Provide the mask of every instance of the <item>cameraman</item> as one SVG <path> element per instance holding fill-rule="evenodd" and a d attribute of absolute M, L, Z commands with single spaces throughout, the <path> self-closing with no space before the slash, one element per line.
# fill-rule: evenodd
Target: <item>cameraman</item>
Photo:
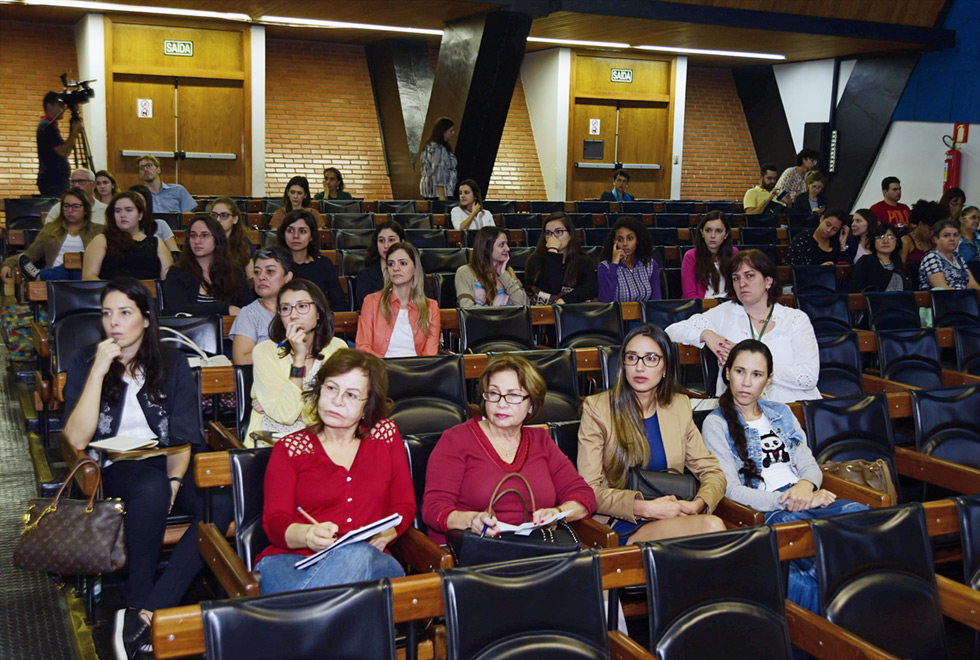
<path fill-rule="evenodd" d="M 63 139 L 57 122 L 66 109 L 58 93 L 51 91 L 44 96 L 43 105 L 45 114 L 38 125 L 36 134 L 39 169 L 36 183 L 42 197 L 59 198 L 69 185 L 70 166 L 68 158 L 82 129 L 82 121 L 80 116 L 70 120 L 70 132 L 67 140 Z"/>

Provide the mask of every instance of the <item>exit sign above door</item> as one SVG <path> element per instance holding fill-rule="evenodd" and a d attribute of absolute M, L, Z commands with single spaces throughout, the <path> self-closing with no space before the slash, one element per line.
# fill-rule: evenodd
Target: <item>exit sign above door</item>
<path fill-rule="evenodd" d="M 171 56 L 180 56 L 193 57 L 193 41 L 165 40 L 164 43 L 164 54 Z"/>
<path fill-rule="evenodd" d="M 631 83 L 633 79 L 633 73 L 632 69 L 611 69 L 611 82 Z"/>

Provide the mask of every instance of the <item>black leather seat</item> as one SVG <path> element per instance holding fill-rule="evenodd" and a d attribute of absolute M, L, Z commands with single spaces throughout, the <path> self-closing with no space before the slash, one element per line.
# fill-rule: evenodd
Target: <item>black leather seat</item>
<path fill-rule="evenodd" d="M 362 209 L 361 201 L 355 200 L 339 200 L 321 199 L 319 202 L 319 210 L 321 213 L 334 214 L 361 213 Z"/>
<path fill-rule="evenodd" d="M 361 271 L 365 266 L 365 262 L 367 254 L 367 250 L 363 249 L 346 249 L 338 251 L 338 274 L 343 275 L 355 275 Z"/>
<path fill-rule="evenodd" d="M 234 365 L 237 436 L 240 442 L 244 444 L 252 410 L 252 398 L 251 394 L 253 381 L 253 365 Z"/>
<path fill-rule="evenodd" d="M 222 316 L 217 315 L 209 316 L 159 316 L 159 323 L 161 327 L 161 338 L 165 340 L 169 337 L 179 339 L 162 328 L 170 328 L 186 336 L 210 356 L 222 355 L 224 353 Z M 197 353 L 190 348 L 178 341 L 167 341 L 169 345 L 191 356 L 197 357 Z"/>
<path fill-rule="evenodd" d="M 718 390 L 718 375 L 720 367 L 718 357 L 712 352 L 708 346 L 703 346 L 700 351 L 700 360 L 702 372 L 702 376 L 705 392 L 710 397 L 718 396 L 722 393 Z"/>
<path fill-rule="evenodd" d="M 690 214 L 685 212 L 668 212 L 655 214 L 655 228 L 686 229 L 691 229 Z"/>
<path fill-rule="evenodd" d="M 582 303 L 559 305 L 554 305 L 556 339 L 559 348 L 576 348 L 615 345 L 621 344 L 624 334 L 622 317 L 619 303 Z"/>
<path fill-rule="evenodd" d="M 432 229 L 432 216 L 428 213 L 396 213 L 389 215 L 390 219 L 402 226 L 405 229 Z"/>
<path fill-rule="evenodd" d="M 510 229 L 540 229 L 542 226 L 542 213 L 505 213 L 503 216 L 503 223 L 505 228 Z"/>
<path fill-rule="evenodd" d="M 563 454 L 568 457 L 572 464 L 577 466 L 578 442 L 578 434 L 580 426 L 580 420 L 571 420 L 549 423 L 548 426 L 551 436 L 561 450 Z"/>
<path fill-rule="evenodd" d="M 818 388 L 821 393 L 837 397 L 844 396 L 858 396 L 864 393 L 862 369 L 862 357 L 857 333 L 849 330 L 837 336 L 817 336 L 820 366 Z"/>
<path fill-rule="evenodd" d="M 964 576 L 964 584 L 975 590 L 980 591 L 980 494 L 976 495 L 960 496 L 952 498 L 956 502 L 963 558 Z M 978 639 L 980 639 L 980 633 L 977 633 Z"/>
<path fill-rule="evenodd" d="M 899 657 L 921 660 L 935 660 L 948 657 L 931 546 L 922 505 L 910 504 L 902 507 L 879 509 L 809 521 L 815 550 L 821 612 L 829 621 L 848 630 L 881 649 Z"/>
<path fill-rule="evenodd" d="M 839 294 L 814 294 L 796 295 L 797 307 L 808 316 L 816 336 L 838 336 L 842 333 L 847 333 L 854 327 L 852 319 L 848 294 L 843 293 Z"/>
<path fill-rule="evenodd" d="M 582 229 L 583 233 L 583 241 L 584 245 L 601 247 L 604 243 L 611 231 L 611 227 L 587 227 Z"/>
<path fill-rule="evenodd" d="M 756 226 L 747 226 L 740 229 L 740 244 L 778 244 L 778 229 L 774 226 L 766 226 L 762 227 Z"/>
<path fill-rule="evenodd" d="M 33 197 L 29 198 L 4 198 L 4 206 L 7 229 L 23 229 L 29 227 L 16 225 L 18 220 L 31 218 L 36 219 L 38 229 L 43 225 L 43 218 L 54 205 L 59 203 L 59 199 L 51 198 Z"/>
<path fill-rule="evenodd" d="M 756 215 L 746 215 L 745 218 L 746 227 L 764 227 L 779 228 L 779 218 L 777 215 L 769 214 L 760 214 Z"/>
<path fill-rule="evenodd" d="M 468 407 L 465 391 L 463 360 L 462 355 L 440 355 L 436 356 L 385 359 L 389 380 L 388 395 L 394 403 L 390 416 L 403 434 L 439 433 L 466 420 Z"/>
<path fill-rule="evenodd" d="M 49 324 L 53 324 L 61 319 L 78 312 L 86 312 L 97 311 L 101 313 L 101 294 L 107 282 L 103 281 L 69 281 L 47 281 L 47 307 Z"/>
<path fill-rule="evenodd" d="M 283 208 L 283 201 L 281 197 L 278 198 L 274 197 L 263 198 L 262 213 L 267 214 L 274 214 L 278 209 Z"/>
<path fill-rule="evenodd" d="M 574 202 L 576 213 L 588 213 L 592 214 L 599 213 L 609 213 L 609 202 L 606 201 L 591 200 L 587 201 L 578 201 Z"/>
<path fill-rule="evenodd" d="M 954 340 L 957 359 L 957 370 L 974 375 L 980 375 L 980 328 L 975 327 L 971 328 L 954 328 Z"/>
<path fill-rule="evenodd" d="M 623 212 L 633 214 L 651 214 L 655 213 L 655 204 L 651 201 L 631 201 L 629 202 L 621 202 L 620 205 Z"/>
<path fill-rule="evenodd" d="M 420 255 L 420 259 L 424 272 L 428 274 L 437 273 L 455 273 L 458 268 L 468 263 L 468 251 L 464 248 L 428 248 L 419 250 Z"/>
<path fill-rule="evenodd" d="M 405 229 L 406 233 L 407 241 L 418 249 L 427 248 L 449 248 L 447 233 L 444 229 Z"/>
<path fill-rule="evenodd" d="M 493 214 L 510 214 L 517 213 L 517 202 L 508 200 L 483 200 L 483 208 Z"/>
<path fill-rule="evenodd" d="M 544 380 L 547 388 L 544 402 L 529 423 L 538 424 L 578 419 L 580 415 L 580 393 L 575 352 L 571 349 L 559 349 L 557 350 L 537 350 L 517 352 L 515 353 L 528 360 L 538 371 Z"/>
<path fill-rule="evenodd" d="M 775 265 L 782 265 L 782 260 L 777 249 L 776 245 L 770 244 L 747 244 L 743 243 L 740 247 L 740 250 L 746 251 L 744 250 L 754 249 L 764 253 Z"/>
<path fill-rule="evenodd" d="M 838 292 L 837 285 L 836 267 L 831 265 L 792 265 L 793 289 L 796 296 L 811 294 L 834 294 Z"/>
<path fill-rule="evenodd" d="M 528 201 L 530 213 L 545 213 L 549 214 L 555 212 L 564 210 L 564 201 Z"/>
<path fill-rule="evenodd" d="M 697 206 L 698 202 L 690 200 L 673 200 L 673 201 L 664 201 L 664 208 L 666 213 L 685 214 L 693 214 L 697 212 Z"/>
<path fill-rule="evenodd" d="M 330 217 L 330 228 L 336 230 L 348 230 L 369 229 L 373 231 L 375 224 L 374 213 L 368 213 L 344 212 L 342 213 L 333 213 Z"/>
<path fill-rule="evenodd" d="M 678 229 L 666 227 L 650 227 L 648 232 L 652 240 L 655 245 L 666 245 L 677 246 L 681 245 Z"/>
<path fill-rule="evenodd" d="M 876 293 L 868 292 L 864 294 L 866 308 L 869 317 L 870 329 L 876 331 L 902 329 L 916 329 L 922 326 L 914 293 L 910 291 Z"/>
<path fill-rule="evenodd" d="M 887 379 L 926 389 L 943 388 L 942 368 L 936 332 L 934 329 L 908 329 L 902 330 L 881 331 L 877 333 L 877 343 L 881 375 Z"/>
<path fill-rule="evenodd" d="M 534 349 L 530 308 L 525 306 L 504 306 L 502 307 L 481 307 L 459 308 L 460 352 L 479 353 L 530 350 Z"/>
<path fill-rule="evenodd" d="M 231 466 L 231 484 L 235 530 L 235 538 L 236 552 L 249 571 L 253 571 L 256 558 L 269 544 L 263 526 L 262 520 L 264 503 L 264 477 L 271 453 L 271 447 L 264 447 L 255 449 L 233 450 L 228 452 Z"/>
<path fill-rule="evenodd" d="M 511 247 L 510 249 L 508 265 L 516 271 L 524 271 L 526 266 L 527 259 L 534 250 L 534 246 L 526 246 L 522 247 Z"/>
<path fill-rule="evenodd" d="M 416 510 L 415 527 L 424 533 L 427 533 L 427 527 L 422 518 L 422 505 L 425 489 L 425 482 L 428 461 L 442 433 L 428 433 L 402 436 L 408 456 L 416 502 Z"/>
<path fill-rule="evenodd" d="M 492 658 L 511 660 L 584 660 L 609 658 L 609 642 L 604 623 L 599 555 L 592 550 L 573 554 L 444 571 L 442 577 L 449 660 Z"/>
<path fill-rule="evenodd" d="M 396 656 L 393 605 L 390 580 L 384 579 L 376 582 L 365 582 L 328 588 L 222 601 L 206 601 L 201 603 L 207 659 L 214 660 L 310 660 L 328 657 L 341 659 L 394 660 Z"/>
<path fill-rule="evenodd" d="M 980 469 L 980 403 L 980 385 L 927 390 L 910 391 L 915 429 L 916 450 L 921 453 Z"/>
<path fill-rule="evenodd" d="M 360 229 L 336 229 L 332 230 L 333 247 L 338 250 L 355 249 L 367 249 L 372 239 L 373 229 L 362 228 Z M 371 225 L 373 228 L 373 219 Z"/>
<path fill-rule="evenodd" d="M 791 653 L 775 530 L 768 526 L 758 526 L 699 536 L 642 544 L 646 573 L 651 651 L 662 660 L 695 658 L 758 659 L 791 658 Z"/>
<path fill-rule="evenodd" d="M 702 313 L 704 302 L 700 299 L 663 299 L 665 300 L 645 301 L 640 304 L 641 318 L 644 323 L 653 323 L 661 328 L 665 328 L 674 323 L 687 319 L 696 314 Z"/>
<path fill-rule="evenodd" d="M 454 273 L 436 273 L 431 275 L 433 284 L 433 290 L 437 300 L 440 310 L 456 308 L 457 302 Z"/>
<path fill-rule="evenodd" d="M 375 203 L 376 212 L 389 214 L 398 213 L 415 213 L 417 209 L 415 200 L 382 200 Z"/>
<path fill-rule="evenodd" d="M 77 349 L 97 343 L 104 339 L 102 332 L 102 316 L 101 311 L 81 311 L 51 323 L 49 327 L 51 358 L 50 372 L 52 375 L 66 370 L 72 353 Z"/>
<path fill-rule="evenodd" d="M 934 290 L 930 292 L 933 317 L 933 327 L 980 327 L 980 305 L 976 291 L 971 289 L 962 290 Z"/>

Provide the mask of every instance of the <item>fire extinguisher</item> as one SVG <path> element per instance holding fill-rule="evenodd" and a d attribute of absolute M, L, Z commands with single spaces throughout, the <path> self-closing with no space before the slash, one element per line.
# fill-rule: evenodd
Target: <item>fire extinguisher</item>
<path fill-rule="evenodd" d="M 959 179 L 960 175 L 962 154 L 957 148 L 957 143 L 953 137 L 948 135 L 943 137 L 944 144 L 949 147 L 945 155 L 943 193 L 947 191 L 951 188 L 959 186 Z"/>

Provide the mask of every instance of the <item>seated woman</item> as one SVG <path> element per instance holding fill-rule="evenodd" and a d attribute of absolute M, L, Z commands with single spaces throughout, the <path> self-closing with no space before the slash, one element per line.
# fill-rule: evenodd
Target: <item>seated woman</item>
<path fill-rule="evenodd" d="M 551 214 L 543 221 L 543 231 L 533 252 L 528 256 L 525 267 L 525 280 L 531 304 L 559 304 L 584 302 L 594 300 L 599 292 L 595 267 L 582 248 L 573 222 L 566 213 L 559 211 Z"/>
<path fill-rule="evenodd" d="M 137 184 L 130 187 L 128 190 L 137 193 L 142 196 L 146 205 L 142 226 L 143 230 L 147 235 L 155 237 L 165 244 L 167 248 L 171 253 L 179 251 L 175 236 L 170 226 L 165 220 L 159 219 L 154 219 L 153 212 L 153 197 L 148 187 L 142 184 Z"/>
<path fill-rule="evenodd" d="M 165 314 L 170 315 L 181 313 L 195 315 L 237 315 L 241 309 L 255 299 L 242 270 L 233 266 L 228 260 L 228 247 L 224 231 L 217 220 L 207 216 L 194 219 L 187 234 L 187 242 L 181 252 L 176 265 L 168 271 L 164 286 Z"/>
<path fill-rule="evenodd" d="M 604 243 L 597 272 L 599 300 L 603 302 L 657 300 L 662 298 L 659 266 L 653 257 L 653 242 L 651 236 L 640 222 L 628 216 L 619 218 Z"/>
<path fill-rule="evenodd" d="M 145 204 L 142 195 L 128 191 L 116 195 L 111 201 L 106 211 L 107 219 L 103 233 L 94 237 L 86 248 L 83 259 L 82 280 L 107 280 L 122 276 L 131 276 L 141 279 L 165 279 L 167 272 L 173 263 L 171 252 L 163 242 L 145 232 L 154 226 L 150 220 L 150 227 L 146 228 Z"/>
<path fill-rule="evenodd" d="M 114 639 L 117 657 L 132 658 L 149 640 L 149 623 L 155 609 L 177 606 L 203 565 L 197 547 L 197 522 L 202 519 L 203 501 L 188 471 L 193 451 L 204 443 L 200 420 L 200 395 L 184 354 L 161 345 L 155 304 L 144 284 L 134 278 L 123 277 L 110 281 L 101 293 L 102 325 L 106 338 L 97 344 L 76 350 L 68 361 L 63 436 L 74 450 L 87 450 L 90 442 L 116 436 L 159 440 L 160 455 L 140 460 L 103 459 L 102 480 L 106 497 L 121 497 L 126 509 L 125 525 L 128 557 L 126 608 L 117 613 Z M 155 580 L 168 513 L 173 509 L 193 516 L 192 522 L 175 547 L 160 578 Z M 231 519 L 230 502 L 215 500 L 214 521 L 223 530 Z"/>
<path fill-rule="evenodd" d="M 309 184 L 306 178 L 301 176 L 294 176 L 287 184 L 283 197 L 283 206 L 276 210 L 270 219 L 268 225 L 269 229 L 278 229 L 290 212 L 298 210 L 308 210 L 314 218 L 318 228 L 327 228 L 326 221 L 317 210 L 312 208 L 312 199 L 310 193 Z"/>
<path fill-rule="evenodd" d="M 764 400 L 759 397 L 773 379 L 773 357 L 767 346 L 758 340 L 748 339 L 736 345 L 730 353 L 723 370 L 724 380 L 729 386 L 719 399 L 719 407 L 706 418 L 703 425 L 704 442 L 719 461 L 727 479 L 726 496 L 732 500 L 765 513 L 766 525 L 822 517 L 864 510 L 866 506 L 847 500 L 838 500 L 835 493 L 821 489 L 822 472 L 808 446 L 805 434 L 792 411 L 784 404 Z M 814 559 L 808 559 L 792 563 L 788 588 L 789 599 L 815 612 L 819 612 Z"/>
<path fill-rule="evenodd" d="M 791 241 L 787 258 L 788 263 L 799 266 L 810 265 L 835 265 L 841 258 L 841 244 L 839 236 L 846 217 L 846 212 L 840 209 L 832 209 L 824 213 L 820 222 L 813 232 L 803 231 L 796 234 Z"/>
<path fill-rule="evenodd" d="M 301 279 L 293 279 L 281 286 L 277 299 L 277 312 L 269 327 L 269 339 L 256 344 L 252 352 L 253 367 L 252 408 L 247 437 L 253 432 L 262 430 L 278 434 L 290 433 L 306 426 L 301 416 L 303 411 L 302 391 L 313 382 L 322 363 L 339 349 L 346 347 L 346 342 L 334 336 L 333 315 L 322 292 L 311 282 Z"/>
<path fill-rule="evenodd" d="M 877 225 L 870 240 L 874 251 L 860 258 L 853 267 L 848 284 L 849 293 L 901 291 L 910 289 L 909 281 L 898 250 L 898 241 L 894 227 L 888 223 Z"/>
<path fill-rule="evenodd" d="M 291 591 L 405 575 L 397 561 L 384 549 L 412 524 L 416 510 L 414 491 L 405 448 L 396 425 L 386 417 L 390 403 L 387 398 L 387 372 L 380 359 L 345 347 L 332 355 L 320 368 L 305 396 L 313 424 L 287 436 L 274 445 L 265 474 L 263 527 L 271 544 L 257 556 L 256 568 L 261 574 L 261 594 Z M 402 516 L 400 524 L 369 539 L 339 548 L 310 568 L 295 569 L 296 561 L 326 548 L 348 532 L 396 513 Z"/>
<path fill-rule="evenodd" d="M 681 269 L 682 297 L 686 299 L 727 298 L 728 294 L 723 273 L 725 266 L 737 250 L 733 244 L 729 219 L 722 211 L 710 211 L 703 216 L 694 234 L 694 249 L 686 252 L 683 257 Z"/>
<path fill-rule="evenodd" d="M 451 222 L 454 229 L 465 230 L 475 230 L 485 227 L 496 226 L 492 214 L 484 209 L 481 191 L 478 183 L 472 179 L 467 179 L 459 183 L 459 205 L 453 208 L 450 215 Z"/>
<path fill-rule="evenodd" d="M 956 251 L 959 244 L 959 227 L 955 221 L 946 219 L 938 222 L 933 226 L 936 248 L 925 255 L 919 269 L 919 289 L 980 289 L 980 286 L 964 260 Z"/>
<path fill-rule="evenodd" d="M 804 312 L 778 304 L 782 290 L 776 265 L 761 251 L 750 249 L 738 252 L 729 263 L 725 275 L 728 289 L 734 293 L 734 299 L 723 303 L 702 314 L 696 314 L 685 320 L 671 325 L 665 330 L 673 342 L 699 347 L 707 346 L 723 365 L 735 343 L 748 338 L 758 339 L 769 347 L 775 358 L 774 383 L 763 393 L 766 399 L 782 403 L 822 398 L 817 386 L 819 371 L 819 350 L 810 320 Z M 720 372 L 716 391 L 720 394 L 725 388 Z"/>
<path fill-rule="evenodd" d="M 257 248 L 249 241 L 245 232 L 245 223 L 241 220 L 242 214 L 234 200 L 227 197 L 221 197 L 212 201 L 208 206 L 208 213 L 220 223 L 226 238 L 229 262 L 237 269 L 242 269 L 249 281 L 253 276 L 253 269 L 252 258 Z"/>
<path fill-rule="evenodd" d="M 526 477 L 531 486 L 537 509 L 528 513 L 536 524 L 564 512 L 568 513 L 566 520 L 572 521 L 587 517 L 595 511 L 596 501 L 591 488 L 578 474 L 570 460 L 559 449 L 545 428 L 525 426 L 544 403 L 546 386 L 538 371 L 523 357 L 513 354 L 499 354 L 490 359 L 479 379 L 481 418 L 474 418 L 444 432 L 428 460 L 422 515 L 432 538 L 442 545 L 449 530 L 471 530 L 493 536 L 499 534 L 498 521 L 516 525 L 525 522 L 525 512 L 520 498 L 508 494 L 493 504 L 496 517 L 491 517 L 487 512 L 494 489 L 505 475 L 516 472 Z M 527 486 L 520 480 L 514 479 L 506 485 L 517 490 L 530 502 Z"/>
<path fill-rule="evenodd" d="M 594 490 L 598 504 L 596 519 L 611 526 L 620 536 L 620 545 L 725 530 L 724 523 L 711 512 L 724 495 L 725 479 L 717 460 L 708 451 L 694 422 L 689 397 L 678 393 L 675 378 L 675 365 L 671 364 L 671 342 L 660 327 L 647 323 L 635 327 L 624 339 L 618 374 L 611 390 L 585 398 L 579 433 L 578 471 Z M 682 472 L 687 468 L 699 479 L 700 486 L 693 501 L 679 500 L 672 494 L 647 501 L 640 492 L 625 489 L 628 472 L 633 466 L 653 471 L 674 470 Z"/>
<path fill-rule="evenodd" d="M 294 277 L 309 280 L 328 295 L 331 308 L 339 311 L 347 309 L 347 299 L 341 286 L 335 266 L 331 260 L 321 255 L 318 247 L 316 219 L 310 209 L 301 209 L 290 212 L 279 227 L 278 233 L 279 243 L 289 251 L 293 260 L 293 269 Z"/>
<path fill-rule="evenodd" d="M 935 248 L 935 238 L 933 232 L 933 224 L 945 218 L 945 210 L 937 202 L 920 199 L 910 209 L 908 231 L 902 236 L 901 257 L 913 285 L 918 286 L 919 280 L 919 267 L 926 254 Z"/>
<path fill-rule="evenodd" d="M 480 229 L 476 234 L 468 265 L 460 266 L 455 275 L 455 285 L 458 307 L 522 305 L 527 305 L 527 296 L 513 269 L 508 266 L 510 249 L 506 231 L 493 226 Z"/>
<path fill-rule="evenodd" d="M 334 167 L 329 167 L 324 169 L 324 190 L 316 194 L 313 198 L 315 200 L 354 200 L 350 193 L 345 191 L 345 185 L 340 170 Z"/>
<path fill-rule="evenodd" d="M 407 235 L 403 227 L 398 223 L 392 220 L 388 220 L 376 226 L 369 246 L 363 268 L 357 273 L 356 284 L 355 309 L 360 312 L 364 300 L 367 295 L 381 290 L 385 283 L 385 273 L 387 268 L 386 255 L 392 245 L 407 240 Z"/>
<path fill-rule="evenodd" d="M 872 237 L 878 226 L 877 215 L 869 209 L 858 209 L 853 215 L 850 222 L 849 231 L 845 237 L 845 232 L 841 231 L 842 243 L 842 249 L 841 260 L 851 264 L 856 264 L 862 257 L 875 253 Z"/>
<path fill-rule="evenodd" d="M 24 280 L 76 280 L 81 278 L 81 273 L 76 270 L 69 271 L 64 265 L 64 254 L 84 251 L 94 237 L 103 233 L 103 226 L 92 222 L 91 214 L 92 204 L 84 191 L 78 188 L 69 188 L 61 197 L 59 214 L 55 221 L 47 222 L 32 243 L 23 253 L 7 258 L 0 269 L 0 278 L 7 281 L 13 279 L 13 267 L 19 264 Z M 42 262 L 40 268 L 36 265 L 38 261 Z"/>
<path fill-rule="evenodd" d="M 410 242 L 400 242 L 392 246 L 387 253 L 387 280 L 383 289 L 366 297 L 358 320 L 356 348 L 379 357 L 399 357 L 433 355 L 438 354 L 441 325 L 440 311 L 437 302 L 426 297 L 424 284 L 425 278 L 418 251 Z"/>
<path fill-rule="evenodd" d="M 96 172 L 95 181 L 95 198 L 104 203 L 108 204 L 114 196 L 120 192 L 115 178 L 113 174 L 107 170 L 100 170 Z"/>
<path fill-rule="evenodd" d="M 634 201 L 634 197 L 630 193 L 625 192 L 630 180 L 630 176 L 628 171 L 624 169 L 617 169 L 613 175 L 613 188 L 608 191 L 604 191 L 600 197 L 600 201 L 623 202 L 630 201 Z"/>
<path fill-rule="evenodd" d="M 268 339 L 270 327 L 277 313 L 278 298 L 281 287 L 292 278 L 292 261 L 289 255 L 283 248 L 277 246 L 258 249 L 255 254 L 253 273 L 253 284 L 257 299 L 245 306 L 235 318 L 228 335 L 232 342 L 232 360 L 235 365 L 252 365 L 252 352 L 256 345 Z"/>
<path fill-rule="evenodd" d="M 826 198 L 823 192 L 826 186 L 827 181 L 824 175 L 818 170 L 814 169 L 808 173 L 805 179 L 807 195 L 797 195 L 790 209 L 790 213 L 803 214 L 809 216 L 815 216 L 819 219 L 826 208 Z"/>
<path fill-rule="evenodd" d="M 944 219 L 948 219 L 958 221 L 966 200 L 966 195 L 962 188 L 956 187 L 952 187 L 945 191 L 939 201 L 939 205 L 943 208 L 944 214 Z"/>

